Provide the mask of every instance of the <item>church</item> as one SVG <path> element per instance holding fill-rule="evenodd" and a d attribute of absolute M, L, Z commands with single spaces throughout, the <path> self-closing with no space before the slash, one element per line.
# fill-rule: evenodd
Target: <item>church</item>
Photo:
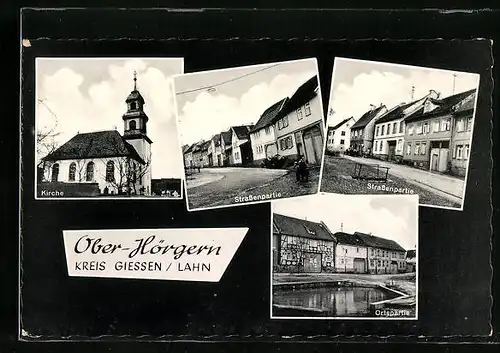
<path fill-rule="evenodd" d="M 39 185 L 39 196 L 93 196 L 128 195 L 147 196 L 151 195 L 151 140 L 147 135 L 147 124 L 149 119 L 144 110 L 145 100 L 137 89 L 137 77 L 134 71 L 134 88 L 125 100 L 127 109 L 122 118 L 124 126 L 124 132 L 123 137 L 117 130 L 111 130 L 83 133 L 79 133 L 43 158 L 39 168 L 41 175 Z"/>

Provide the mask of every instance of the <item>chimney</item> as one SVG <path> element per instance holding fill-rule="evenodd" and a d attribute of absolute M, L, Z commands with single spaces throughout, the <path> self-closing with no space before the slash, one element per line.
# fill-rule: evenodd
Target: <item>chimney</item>
<path fill-rule="evenodd" d="M 377 107 L 375 105 L 371 104 L 370 105 L 370 110 L 372 111 Z"/>

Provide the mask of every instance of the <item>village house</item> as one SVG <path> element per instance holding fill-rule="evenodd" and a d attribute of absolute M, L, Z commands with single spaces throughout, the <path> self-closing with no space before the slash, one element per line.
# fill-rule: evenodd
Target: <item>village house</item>
<path fill-rule="evenodd" d="M 351 133 L 349 150 L 358 153 L 371 155 L 372 153 L 375 124 L 375 122 L 388 111 L 385 105 L 381 104 L 378 108 L 372 104 L 370 110 L 365 113 L 357 120 L 355 124 L 351 126 Z"/>
<path fill-rule="evenodd" d="M 416 272 L 416 250 L 408 250 L 407 249 L 405 258 L 406 266 L 406 272 Z"/>
<path fill-rule="evenodd" d="M 451 173 L 460 176 L 465 176 L 470 154 L 470 145 L 472 136 L 474 107 L 476 98 L 476 91 L 474 91 L 452 108 L 455 123 L 451 138 L 452 142 L 452 146 Z"/>
<path fill-rule="evenodd" d="M 350 147 L 350 127 L 357 121 L 352 117 L 343 120 L 333 126 L 328 127 L 327 140 L 327 150 L 333 152 L 343 152 Z"/>
<path fill-rule="evenodd" d="M 337 241 L 335 256 L 336 272 L 363 273 L 379 274 L 386 273 L 398 273 L 406 271 L 405 257 L 406 251 L 398 244 L 395 241 L 359 232 L 352 234 L 341 232 L 336 232 L 333 235 Z"/>
<path fill-rule="evenodd" d="M 355 235 L 342 232 L 337 232 L 333 234 L 337 241 L 335 256 L 335 265 L 336 272 L 365 273 L 367 272 L 367 248 L 361 239 Z"/>
<path fill-rule="evenodd" d="M 372 274 L 391 273 L 399 273 L 406 272 L 406 262 L 405 260 L 406 250 L 395 241 L 359 232 L 355 232 L 353 235 L 361 240 L 367 249 L 367 272 Z"/>
<path fill-rule="evenodd" d="M 250 132 L 250 138 L 254 162 L 255 165 L 260 166 L 265 158 L 270 158 L 278 154 L 278 148 L 276 138 L 275 127 L 272 121 L 281 110 L 288 98 L 284 98 L 266 109 Z"/>
<path fill-rule="evenodd" d="M 200 152 L 201 158 L 200 162 L 201 162 L 200 166 L 203 167 L 208 167 L 210 166 L 209 157 L 209 148 L 211 144 L 212 141 L 210 140 L 203 142 L 200 147 Z"/>
<path fill-rule="evenodd" d="M 243 125 L 241 126 L 235 126 L 231 127 L 232 135 L 231 139 L 232 145 L 232 161 L 231 165 L 250 165 L 253 161 L 252 147 L 251 146 L 249 133 L 253 126 L 254 125 Z"/>
<path fill-rule="evenodd" d="M 215 135 L 211 138 L 210 143 L 208 147 L 208 163 L 210 167 L 216 166 L 217 167 L 221 167 L 223 164 L 221 148 L 221 135 L 220 133 Z"/>
<path fill-rule="evenodd" d="M 134 88 L 125 100 L 128 109 L 122 117 L 124 128 L 123 137 L 117 130 L 110 130 L 77 134 L 67 142 L 41 159 L 40 170 L 43 174 L 42 181 L 39 185 L 40 189 L 50 188 L 57 184 L 58 188 L 64 188 L 69 191 L 77 189 L 84 184 L 94 184 L 99 195 L 117 194 L 140 195 L 151 195 L 151 140 L 147 134 L 147 123 L 149 119 L 144 109 L 145 102 L 136 85 L 136 77 L 134 72 Z"/>
<path fill-rule="evenodd" d="M 274 213 L 273 216 L 273 238 L 272 242 L 273 252 L 273 266 L 274 272 L 301 272 L 308 273 L 331 272 L 335 272 L 335 248 L 336 240 L 326 225 L 322 222 L 318 223 Z"/>
<path fill-rule="evenodd" d="M 184 166 L 189 168 L 190 167 L 194 166 L 193 159 L 193 150 L 196 145 L 196 143 L 190 145 L 183 151 L 184 165 Z"/>
<path fill-rule="evenodd" d="M 422 109 L 405 120 L 406 126 L 405 136 L 404 161 L 412 166 L 427 170 L 445 173 L 451 171 L 452 160 L 455 155 L 455 166 L 459 166 L 457 155 L 462 159 L 468 159 L 469 147 L 465 150 L 465 143 L 463 139 L 455 146 L 455 150 L 449 151 L 452 146 L 452 137 L 466 136 L 470 133 L 461 129 L 472 131 L 472 119 L 470 119 L 470 126 L 468 126 L 468 113 L 455 115 L 454 107 L 459 106 L 461 102 L 468 99 L 475 93 L 474 89 L 441 99 L 427 98 Z M 454 131 L 456 128 L 455 123 L 460 120 L 466 122 L 463 126 L 459 124 L 460 131 L 456 133 Z M 458 149 L 461 154 L 456 154 Z M 467 110 L 471 112 L 472 108 Z M 461 149 L 456 146 L 462 146 Z M 468 155 L 465 157 L 465 151 Z"/>
<path fill-rule="evenodd" d="M 193 166 L 196 167 L 202 167 L 203 163 L 202 146 L 204 142 L 202 141 L 195 143 L 194 147 L 192 149 L 192 156 Z"/>
<path fill-rule="evenodd" d="M 283 105 L 278 114 L 274 117 L 273 121 L 275 129 L 278 150 L 278 154 L 295 160 L 300 156 L 305 157 L 307 163 L 312 164 L 321 164 L 323 151 L 324 131 L 323 113 L 321 106 L 317 76 L 314 76 L 301 85 L 295 92 Z"/>
<path fill-rule="evenodd" d="M 436 91 L 432 90 L 427 95 L 415 101 L 408 103 L 403 103 L 396 106 L 378 119 L 375 123 L 374 141 L 373 150 L 373 155 L 381 159 L 391 161 L 400 161 L 403 159 L 404 149 L 405 119 L 409 117 L 423 107 L 423 103 L 429 98 L 437 99 L 440 95 Z"/>
<path fill-rule="evenodd" d="M 232 133 L 233 135 L 231 128 L 227 131 L 221 132 L 221 152 L 223 164 L 223 166 L 228 166 L 233 164 L 232 149 Z"/>

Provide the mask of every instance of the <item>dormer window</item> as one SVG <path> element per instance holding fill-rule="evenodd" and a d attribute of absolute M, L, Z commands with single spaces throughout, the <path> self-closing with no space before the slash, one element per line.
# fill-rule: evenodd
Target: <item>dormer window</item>
<path fill-rule="evenodd" d="M 304 227 L 309 234 L 312 235 L 316 235 L 316 232 L 312 230 L 305 225 L 304 226 Z"/>

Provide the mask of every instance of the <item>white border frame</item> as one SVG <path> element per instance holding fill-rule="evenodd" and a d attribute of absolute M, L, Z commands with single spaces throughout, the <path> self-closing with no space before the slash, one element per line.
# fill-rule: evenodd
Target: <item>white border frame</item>
<path fill-rule="evenodd" d="M 335 72 L 338 62 L 342 61 L 353 62 L 362 62 L 374 64 L 376 65 L 381 64 L 397 67 L 401 67 L 410 69 L 413 68 L 422 70 L 437 71 L 443 72 L 444 71 L 453 72 L 476 75 L 478 77 L 477 81 L 476 92 L 472 117 L 473 121 L 469 143 L 470 148 L 466 171 L 464 179 L 464 184 L 460 207 L 455 207 L 443 206 L 428 204 L 419 204 L 419 206 L 458 211 L 463 211 L 464 207 L 470 162 L 471 158 L 472 144 L 474 140 L 474 128 L 476 121 L 477 104 L 479 93 L 479 88 L 481 80 L 480 74 L 471 72 L 458 71 L 447 69 L 430 68 L 412 65 L 399 64 L 395 63 L 350 58 L 342 57 L 335 57 L 333 67 L 331 84 L 330 89 L 330 95 L 332 94 L 332 89 L 334 82 Z M 324 162 L 327 143 L 325 143 L 319 179 L 320 191 L 321 193 L 321 184 L 323 173 Z M 329 118 L 327 114 L 326 126 L 326 130 L 328 130 L 329 123 Z M 329 95 L 329 103 L 328 110 L 330 107 L 330 103 L 333 98 Z M 344 194 L 347 195 L 359 195 L 357 194 Z M 386 195 L 393 195 L 389 193 Z"/>
<path fill-rule="evenodd" d="M 416 198 L 415 203 L 415 208 L 416 226 L 415 231 L 416 249 L 415 294 L 416 301 L 415 308 L 415 317 L 382 317 L 360 316 L 341 316 L 337 317 L 325 316 L 298 316 L 273 316 L 273 253 L 272 249 L 273 243 L 273 232 L 274 204 L 271 202 L 270 249 L 270 300 L 270 307 L 269 316 L 271 320 L 353 320 L 365 320 L 376 321 L 380 320 L 399 321 L 417 321 L 419 314 L 419 263 L 420 265 L 419 256 L 419 198 L 417 194 L 412 195 L 400 194 L 393 195 L 391 194 L 378 194 L 374 195 L 369 195 L 384 198 L 392 197 L 411 198 Z M 367 195 L 361 194 L 352 195 L 346 194 L 337 194 L 320 192 L 317 196 L 335 195 L 345 197 L 363 197 Z M 300 196 L 303 197 L 308 197 L 312 195 Z"/>
<path fill-rule="evenodd" d="M 316 76 L 318 80 L 318 91 L 320 110 L 322 114 L 323 136 L 323 154 L 321 158 L 320 173 L 316 192 L 305 195 L 299 195 L 281 198 L 245 202 L 207 207 L 190 208 L 188 196 L 188 189 L 185 174 L 183 178 L 185 194 L 186 207 L 189 212 L 215 209 L 219 209 L 264 203 L 280 200 L 284 200 L 299 197 L 319 194 L 320 188 L 322 165 L 324 159 L 324 155 L 326 138 L 326 126 L 324 116 L 324 109 L 323 105 L 318 62 L 317 57 L 308 57 L 308 58 L 268 63 L 239 66 L 195 72 L 176 75 L 172 75 L 172 87 L 174 94 L 174 108 L 176 116 L 177 132 L 179 136 L 178 140 L 180 145 L 181 152 L 182 154 L 182 143 L 180 137 L 180 131 L 178 127 L 179 119 L 179 112 L 177 102 L 177 96 L 175 88 L 175 79 L 180 77 L 201 75 L 207 73 L 221 72 L 246 68 L 267 67 L 271 67 L 272 65 L 293 63 L 303 61 L 309 61 L 314 60 L 316 72 Z M 183 161 L 184 159 L 184 155 L 182 155 Z"/>
<path fill-rule="evenodd" d="M 37 144 L 36 137 L 36 124 L 37 114 L 35 108 L 34 127 L 35 132 L 34 137 L 34 143 L 35 149 L 34 154 L 35 158 L 34 163 L 34 199 L 44 201 L 48 200 L 53 201 L 62 200 L 60 201 L 103 200 L 124 200 L 122 201 L 139 200 L 143 201 L 146 200 L 167 201 L 180 200 L 183 198 L 184 188 L 184 182 L 185 174 L 178 178 L 180 180 L 180 197 L 174 197 L 134 196 L 105 196 L 83 197 L 38 197 L 38 170 L 36 162 L 37 158 L 36 148 Z M 87 60 L 91 61 L 96 60 L 157 60 L 168 61 L 181 60 L 182 64 L 182 71 L 184 72 L 185 68 L 184 63 L 184 57 L 63 57 L 37 56 L 35 59 L 35 71 L 34 90 L 35 106 L 36 108 L 36 101 L 38 97 L 37 93 L 38 71 L 38 64 L 40 60 L 51 60 L 55 61 L 62 60 Z M 172 80 L 172 77 L 178 75 L 172 75 L 167 77 L 167 80 Z M 174 95 L 174 105 L 175 103 L 175 93 Z M 21 89 L 21 96 L 22 94 L 22 87 Z M 176 178 L 169 178 L 172 179 L 178 179 Z"/>

